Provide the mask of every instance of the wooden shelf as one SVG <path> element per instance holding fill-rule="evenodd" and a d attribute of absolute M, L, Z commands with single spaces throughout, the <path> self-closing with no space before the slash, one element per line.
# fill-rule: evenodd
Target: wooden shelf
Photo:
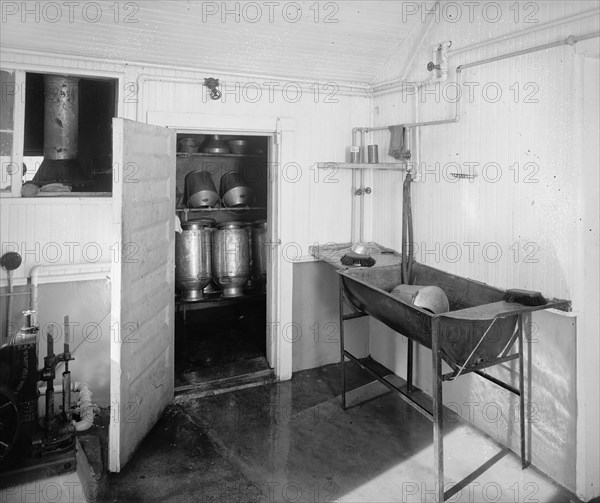
<path fill-rule="evenodd" d="M 228 212 L 234 212 L 241 211 L 246 212 L 256 210 L 266 210 L 266 207 L 248 207 L 230 208 L 226 208 L 222 207 L 220 208 L 176 208 L 177 212 L 221 212 L 225 211 Z"/>
<path fill-rule="evenodd" d="M 319 169 L 372 169 L 387 170 L 406 171 L 406 164 L 401 162 L 395 163 L 352 163 L 330 162 L 321 162 L 316 164 Z"/>
<path fill-rule="evenodd" d="M 177 157 L 214 157 L 237 158 L 246 158 L 248 157 L 253 158 L 257 158 L 266 157 L 266 153 L 258 154 L 246 153 L 248 154 L 236 154 L 228 153 L 230 154 L 216 153 L 203 153 L 199 152 L 197 153 L 193 153 L 177 152 Z"/>
<path fill-rule="evenodd" d="M 242 295 L 235 297 L 223 297 L 220 293 L 207 295 L 203 299 L 199 299 L 194 301 L 183 301 L 180 297 L 176 296 L 175 302 L 177 311 L 181 311 L 183 312 L 211 308 L 234 303 L 246 302 L 252 300 L 260 300 L 266 297 L 266 293 L 257 289 L 256 291 L 247 291 Z"/>

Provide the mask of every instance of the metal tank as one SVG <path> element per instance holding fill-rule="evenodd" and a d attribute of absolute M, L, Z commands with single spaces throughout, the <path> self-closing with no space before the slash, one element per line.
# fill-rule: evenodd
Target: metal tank
<path fill-rule="evenodd" d="M 243 294 L 244 287 L 251 275 L 250 264 L 249 236 L 247 226 L 240 222 L 228 222 L 219 225 L 217 229 L 213 234 L 213 242 L 212 265 L 215 282 L 222 287 L 223 297 L 236 297 Z"/>
<path fill-rule="evenodd" d="M 175 285 L 181 292 L 182 300 L 187 301 L 199 300 L 203 298 L 202 290 L 209 284 L 212 278 L 212 266 L 211 261 L 212 253 L 211 228 L 215 226 L 215 221 L 211 219 L 201 219 L 182 223 L 183 232 L 176 233 L 175 254 Z"/>
<path fill-rule="evenodd" d="M 267 220 L 260 220 L 253 223 L 251 230 L 252 269 L 252 275 L 254 279 L 260 283 L 264 290 L 266 287 L 267 269 L 268 259 L 267 230 Z"/>

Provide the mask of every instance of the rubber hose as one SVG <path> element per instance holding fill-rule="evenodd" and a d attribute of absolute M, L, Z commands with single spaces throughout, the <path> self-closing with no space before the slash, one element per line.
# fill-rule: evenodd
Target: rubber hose
<path fill-rule="evenodd" d="M 80 410 L 81 421 L 72 421 L 76 431 L 84 431 L 88 429 L 93 425 L 94 419 L 94 409 L 92 403 L 92 394 L 87 383 L 76 383 L 74 391 L 79 392 L 79 399 L 78 403 Z"/>
<path fill-rule="evenodd" d="M 406 283 L 409 284 L 411 280 L 412 274 L 412 269 L 414 258 L 413 226 L 412 209 L 412 195 L 411 190 L 412 176 L 409 172 L 407 175 L 408 182 L 408 186 L 407 215 L 407 229 L 408 241 L 407 274 Z"/>
<path fill-rule="evenodd" d="M 412 248 L 413 248 L 412 241 L 413 232 L 412 225 L 411 199 L 410 186 L 412 179 L 410 171 L 405 178 L 403 186 L 403 209 L 402 216 L 403 220 L 402 229 L 402 282 L 405 284 L 409 284 L 410 280 Z"/>
<path fill-rule="evenodd" d="M 92 394 L 87 383 L 79 382 L 71 382 L 71 391 L 79 393 L 78 403 L 80 410 L 80 415 L 82 419 L 79 421 L 72 421 L 72 423 L 75 427 L 76 431 L 84 431 L 88 429 L 93 425 L 94 419 L 94 408 L 92 404 Z M 64 392 L 62 385 L 55 386 L 55 394 L 59 394 Z M 47 388 L 45 387 L 40 387 L 39 390 L 40 396 L 44 395 Z"/>
<path fill-rule="evenodd" d="M 407 269 L 406 258 L 406 228 L 407 224 L 406 217 L 406 182 L 404 182 L 403 190 L 402 209 L 402 219 L 401 250 L 401 256 L 402 260 L 401 265 L 401 281 L 403 284 L 406 283 L 406 273 Z"/>

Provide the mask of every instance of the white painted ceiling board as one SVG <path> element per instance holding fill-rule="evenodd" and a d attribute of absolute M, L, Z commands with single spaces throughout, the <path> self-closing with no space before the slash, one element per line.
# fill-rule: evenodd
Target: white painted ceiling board
<path fill-rule="evenodd" d="M 313 2 L 221 2 L 175 1 L 116 2 L 110 1 L 82 2 L 69 8 L 66 2 L 13 2 L 10 12 L 3 12 L 5 19 L 0 40 L 3 48 L 50 52 L 59 54 L 198 68 L 227 73 L 276 76 L 323 81 L 370 82 L 389 58 L 408 37 L 422 26 L 420 16 L 407 16 L 403 24 L 403 1 L 359 1 Z M 231 13 L 222 18 L 223 7 L 240 13 L 239 23 Z M 302 8 L 298 22 L 289 22 L 297 14 L 296 4 Z M 257 22 L 248 22 L 257 16 L 259 7 L 261 15 Z M 136 22 L 124 22 L 127 15 Z M 214 15 L 206 9 L 219 9 Z M 118 10 L 118 23 L 114 19 Z"/>

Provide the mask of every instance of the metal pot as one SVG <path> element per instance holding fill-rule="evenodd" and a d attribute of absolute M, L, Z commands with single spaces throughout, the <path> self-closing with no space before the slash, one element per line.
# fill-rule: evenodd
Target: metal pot
<path fill-rule="evenodd" d="M 215 221 L 211 219 L 202 219 L 182 223 L 183 232 L 176 233 L 175 248 L 175 284 L 182 294 L 182 300 L 187 301 L 203 299 L 202 289 L 210 283 L 212 276 L 211 259 L 212 255 L 211 228 L 214 227 Z"/>
<path fill-rule="evenodd" d="M 391 295 L 407 303 L 431 312 L 434 314 L 441 314 L 449 311 L 449 303 L 448 298 L 443 290 L 436 286 L 410 285 L 402 284 L 397 286 L 391 291 Z"/>
<path fill-rule="evenodd" d="M 252 188 L 248 186 L 247 182 L 241 174 L 236 172 L 228 172 L 221 177 L 220 184 L 220 192 L 224 206 L 229 207 L 237 207 L 252 206 L 254 203 L 254 192 Z"/>
<path fill-rule="evenodd" d="M 192 137 L 184 137 L 179 140 L 178 145 L 178 152 L 187 153 L 194 153 L 198 152 L 201 143 L 201 139 Z"/>
<path fill-rule="evenodd" d="M 266 285 L 268 257 L 267 232 L 267 222 L 264 220 L 254 222 L 251 229 L 252 269 L 252 274 L 254 279 L 260 282 L 264 290 Z"/>
<path fill-rule="evenodd" d="M 219 225 L 212 238 L 213 242 L 212 265 L 215 282 L 222 287 L 223 297 L 234 297 L 242 295 L 244 287 L 250 276 L 249 236 L 247 226 L 239 222 L 227 222 Z"/>
<path fill-rule="evenodd" d="M 231 140 L 227 142 L 232 153 L 237 154 L 244 154 L 247 152 L 248 148 L 248 141 L 246 140 Z"/>
<path fill-rule="evenodd" d="M 220 135 L 212 135 L 205 141 L 202 147 L 202 151 L 205 153 L 224 154 L 229 154 L 230 152 L 229 148 L 226 143 L 222 140 Z"/>
<path fill-rule="evenodd" d="M 189 173 L 186 177 L 185 182 L 187 198 L 187 203 L 188 207 L 199 208 L 203 208 L 214 207 L 219 201 L 219 196 L 210 173 L 202 170 L 197 170 Z"/>

